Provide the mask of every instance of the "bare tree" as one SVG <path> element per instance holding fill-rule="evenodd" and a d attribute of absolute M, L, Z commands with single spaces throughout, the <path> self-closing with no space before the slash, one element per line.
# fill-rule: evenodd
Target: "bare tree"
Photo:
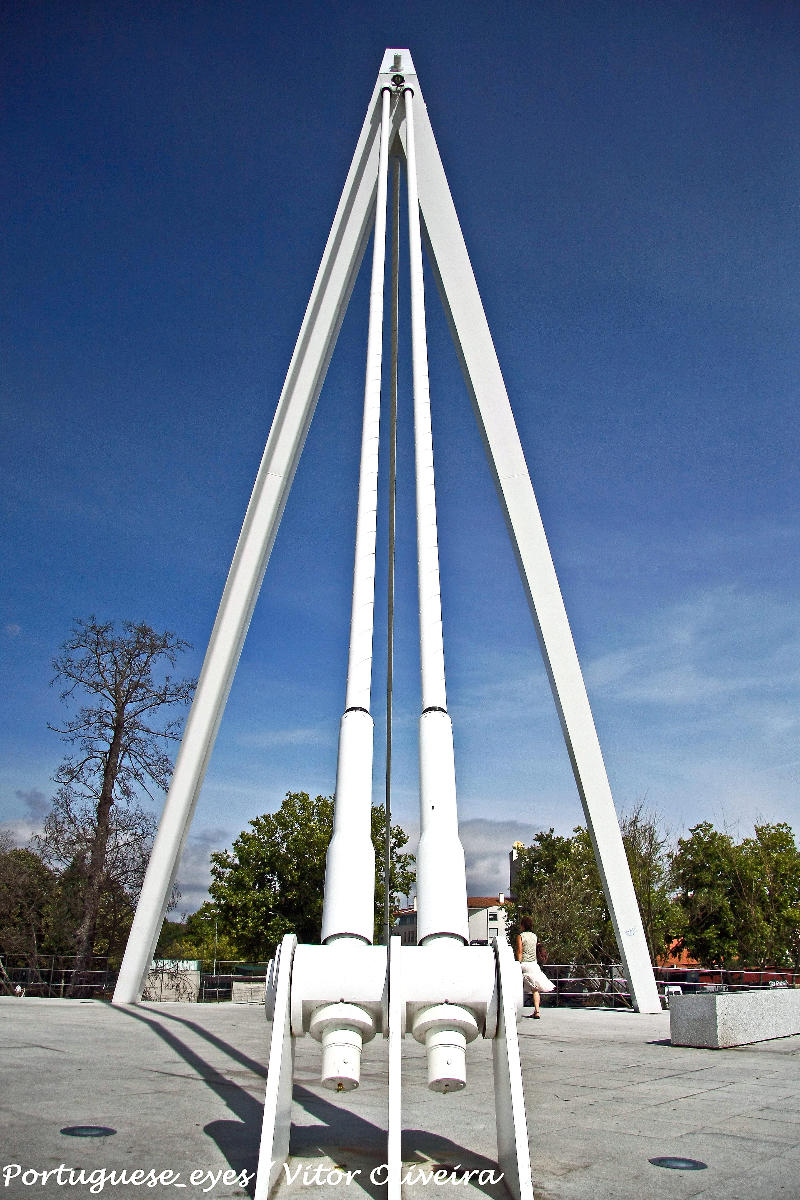
<path fill-rule="evenodd" d="M 80 916 L 75 938 L 76 963 L 72 986 L 73 994 L 84 986 L 93 950 L 104 882 L 119 848 L 145 833 L 137 819 L 125 822 L 125 806 L 138 809 L 137 798 L 142 792 L 151 798 L 168 787 L 173 765 L 165 747 L 179 737 L 180 718 L 168 718 L 164 711 L 190 702 L 195 681 L 173 679 L 168 670 L 188 644 L 170 632 L 158 633 L 145 624 L 122 623 L 122 632 L 117 632 L 113 623 L 100 624 L 93 616 L 88 622 L 78 621 L 53 664 L 56 674 L 52 683 L 64 683 L 61 699 L 67 703 L 78 697 L 87 701 L 62 727 L 50 726 L 77 751 L 64 759 L 54 778 L 59 788 L 49 820 L 51 835 L 59 831 L 62 848 L 74 843 L 73 861 L 81 876 Z M 127 828 L 128 838 L 118 839 L 114 833 Z"/>

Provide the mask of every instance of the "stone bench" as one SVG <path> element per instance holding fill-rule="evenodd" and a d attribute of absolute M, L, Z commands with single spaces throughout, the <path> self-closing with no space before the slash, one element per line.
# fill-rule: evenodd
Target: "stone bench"
<path fill-rule="evenodd" d="M 775 989 L 741 992 L 713 992 L 691 995 L 671 996 L 669 1005 L 671 1043 L 675 1045 L 715 1049 L 731 1047 L 777 1038 L 800 1034 L 800 989 Z"/>

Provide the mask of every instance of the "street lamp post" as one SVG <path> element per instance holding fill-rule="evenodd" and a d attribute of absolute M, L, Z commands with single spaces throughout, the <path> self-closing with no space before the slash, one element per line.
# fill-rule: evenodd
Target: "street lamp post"
<path fill-rule="evenodd" d="M 218 940 L 218 915 L 215 909 L 213 916 L 214 922 L 214 941 L 213 962 L 212 973 L 216 977 Z M 211 914 L 205 914 L 202 919 L 211 921 Z"/>

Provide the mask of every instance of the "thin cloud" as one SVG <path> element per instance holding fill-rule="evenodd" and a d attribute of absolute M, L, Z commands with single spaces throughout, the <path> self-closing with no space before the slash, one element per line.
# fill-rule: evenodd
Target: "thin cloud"
<path fill-rule="evenodd" d="M 188 913 L 196 911 L 204 901 L 208 900 L 208 888 L 211 881 L 210 856 L 213 852 L 222 850 L 229 846 L 235 834 L 223 827 L 210 827 L 192 832 L 187 840 L 179 865 L 176 881 L 181 897 L 177 906 L 178 913 Z"/>
<path fill-rule="evenodd" d="M 331 739 L 331 731 L 321 726 L 308 726 L 280 729 L 246 731 L 237 735 L 237 743 L 243 747 L 254 749 L 273 749 L 279 747 L 328 743 Z"/>

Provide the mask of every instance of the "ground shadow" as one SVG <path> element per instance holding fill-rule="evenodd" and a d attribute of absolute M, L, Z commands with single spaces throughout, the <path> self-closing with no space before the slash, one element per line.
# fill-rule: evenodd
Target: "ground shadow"
<path fill-rule="evenodd" d="M 359 1171 L 358 1183 L 370 1195 L 377 1198 L 385 1194 L 385 1169 L 387 1146 L 387 1130 L 343 1108 L 301 1085 L 294 1084 L 293 1098 L 310 1115 L 319 1119 L 318 1125 L 293 1126 L 291 1131 L 290 1154 L 303 1158 L 326 1157 L 341 1169 Z M 402 1134 L 403 1173 L 407 1178 L 407 1186 L 425 1186 L 433 1169 L 446 1168 L 462 1184 L 464 1172 L 474 1172 L 469 1181 L 471 1187 L 496 1200 L 508 1200 L 508 1193 L 496 1161 L 477 1154 L 445 1137 L 424 1130 L 406 1129 Z M 480 1174 L 493 1177 L 493 1181 L 480 1180 Z M 376 1174 L 375 1182 L 369 1177 L 374 1170 Z"/>
<path fill-rule="evenodd" d="M 245 1190 L 252 1196 L 254 1192 L 261 1128 L 263 1117 L 263 1102 L 255 1097 L 245 1088 L 230 1079 L 156 1019 L 131 1006 L 117 1010 L 145 1024 L 191 1067 L 196 1074 L 224 1103 L 235 1116 L 236 1120 L 215 1120 L 204 1126 L 203 1131 L 216 1145 L 231 1167 L 238 1173 L 247 1172 L 249 1181 Z M 160 1012 L 160 1016 L 187 1026 L 259 1077 L 265 1077 L 267 1069 L 193 1022 Z"/>
<path fill-rule="evenodd" d="M 254 1195 L 264 1103 L 209 1062 L 161 1021 L 182 1025 L 259 1078 L 266 1078 L 266 1067 L 198 1023 L 184 1017 L 162 1011 L 152 1016 L 135 1007 L 116 1010 L 145 1024 L 173 1050 L 224 1103 L 235 1119 L 217 1119 L 202 1127 L 235 1172 L 246 1172 L 250 1181 L 245 1190 Z M 385 1173 L 387 1130 L 298 1083 L 294 1083 L 293 1100 L 318 1122 L 312 1125 L 292 1125 L 290 1139 L 290 1155 L 302 1159 L 325 1158 L 344 1170 L 357 1171 L 358 1185 L 375 1200 L 385 1196 Z M 410 1129 L 402 1131 L 402 1155 L 405 1173 L 411 1175 L 409 1182 L 424 1185 L 426 1175 L 434 1168 L 445 1168 L 461 1180 L 464 1172 L 477 1172 L 470 1179 L 470 1186 L 495 1200 L 507 1200 L 507 1191 L 502 1180 L 495 1182 L 500 1174 L 497 1163 L 442 1136 L 424 1130 Z M 480 1181 L 480 1173 L 492 1179 Z"/>

